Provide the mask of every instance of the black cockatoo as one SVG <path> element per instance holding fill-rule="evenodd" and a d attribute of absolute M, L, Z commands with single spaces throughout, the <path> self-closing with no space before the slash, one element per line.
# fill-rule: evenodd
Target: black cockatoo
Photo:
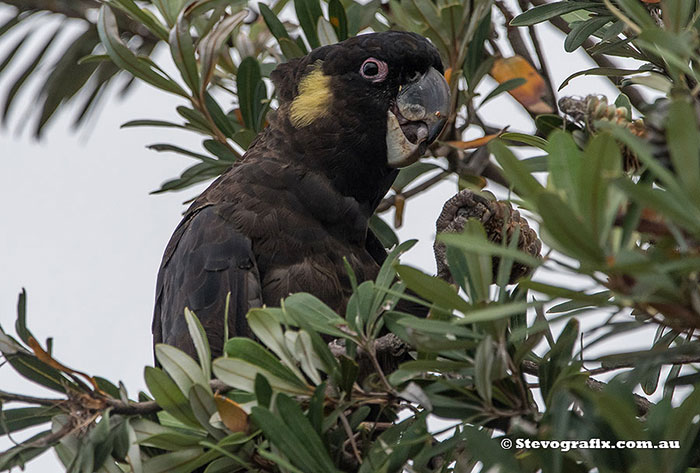
<path fill-rule="evenodd" d="M 270 76 L 276 88 L 279 106 L 241 160 L 216 180 L 193 202 L 167 245 L 158 276 L 153 326 L 154 343 L 167 343 L 195 355 L 183 314 L 186 306 L 197 314 L 207 334 L 214 357 L 222 353 L 226 295 L 231 293 L 228 317 L 230 336 L 251 336 L 245 316 L 250 307 L 279 305 L 281 299 L 295 292 L 309 292 L 342 314 L 352 289 L 342 259 L 346 256 L 359 281 L 373 279 L 387 253 L 368 227 L 368 220 L 392 184 L 399 168 L 415 162 L 442 131 L 449 111 L 449 90 L 438 51 L 423 37 L 412 33 L 391 31 L 361 35 L 333 45 L 317 48 L 307 55 L 280 65 Z"/>

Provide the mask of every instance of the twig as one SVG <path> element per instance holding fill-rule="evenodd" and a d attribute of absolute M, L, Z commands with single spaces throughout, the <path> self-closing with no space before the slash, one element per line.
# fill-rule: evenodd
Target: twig
<path fill-rule="evenodd" d="M 339 417 L 346 433 L 348 435 L 348 439 L 352 448 L 356 461 L 360 464 L 362 464 L 362 455 L 361 455 L 356 442 L 353 434 L 352 429 L 344 413 L 345 412 L 340 412 Z"/>
<path fill-rule="evenodd" d="M 637 412 L 641 416 L 646 415 L 654 404 L 645 398 L 637 394 L 633 394 Z M 531 375 L 538 376 L 539 374 L 539 367 L 537 363 L 527 360 L 523 361 L 521 366 L 523 372 Z M 598 392 L 602 391 L 605 387 L 606 383 L 597 380 L 589 377 L 586 381 L 586 386 L 592 390 Z"/>
<path fill-rule="evenodd" d="M 95 0 L 13 0 L 10 5 L 21 11 L 48 11 L 56 14 L 60 14 L 70 18 L 83 20 L 90 23 L 88 19 L 91 11 L 96 11 L 103 3 Z M 139 23 L 124 15 L 119 15 L 119 21 L 120 27 L 135 35 L 142 37 L 147 42 L 156 42 L 160 39 L 155 37 L 146 27 Z"/>
<path fill-rule="evenodd" d="M 584 49 L 589 56 L 598 66 L 608 68 L 620 68 L 620 66 L 611 60 L 604 56 L 598 55 L 592 55 L 587 51 L 596 44 L 588 38 L 582 45 Z M 633 106 L 639 110 L 648 102 L 641 93 L 636 88 L 629 86 L 623 86 L 620 90 L 628 96 Z M 571 31 L 567 23 L 558 16 L 549 20 L 552 25 L 565 34 L 567 34 Z M 551 3 L 546 0 L 529 0 L 532 4 L 537 6 Z M 607 78 L 617 87 L 619 87 L 619 79 L 611 77 Z"/>
<path fill-rule="evenodd" d="M 531 64 L 533 64 L 533 60 L 519 28 L 510 25 L 511 20 L 513 20 L 514 16 L 505 3 L 501 0 L 496 0 L 494 3 L 505 19 L 506 34 L 515 54 L 519 55 L 526 59 Z"/>
<path fill-rule="evenodd" d="M 556 95 L 553 84 L 552 77 L 547 64 L 545 55 L 538 37 L 534 25 L 528 25 L 528 33 L 538 59 L 539 64 L 540 74 L 544 79 L 547 86 L 548 102 L 556 111 L 557 107 Z M 519 0 L 519 4 L 523 12 L 527 10 L 529 2 L 528 0 Z"/>
<path fill-rule="evenodd" d="M 17 402 L 21 402 L 39 405 L 43 406 L 52 407 L 67 402 L 67 399 L 54 399 L 40 398 L 36 397 L 17 394 L 4 391 L 0 391 L 0 401 Z"/>
<path fill-rule="evenodd" d="M 451 171 L 443 171 L 411 189 L 401 193 L 405 199 L 407 199 L 429 188 L 451 174 Z M 391 208 L 396 201 L 396 196 L 393 195 L 382 200 L 376 210 L 378 212 L 382 212 Z"/>
<path fill-rule="evenodd" d="M 158 412 L 163 409 L 154 401 L 138 402 L 125 402 L 121 400 L 112 398 L 105 398 L 104 401 L 107 407 L 112 408 L 111 413 L 125 415 L 146 415 Z M 0 401 L 15 402 L 20 402 L 50 407 L 58 406 L 71 401 L 67 399 L 41 398 L 0 391 Z M 225 393 L 233 389 L 219 380 L 215 379 L 210 381 L 209 385 L 214 392 Z"/>
<path fill-rule="evenodd" d="M 48 446 L 53 444 L 59 441 L 64 437 L 72 432 L 75 428 L 74 424 L 71 420 L 65 424 L 57 432 L 53 432 L 34 441 L 29 443 L 21 444 L 25 447 L 35 447 L 39 448 Z"/>

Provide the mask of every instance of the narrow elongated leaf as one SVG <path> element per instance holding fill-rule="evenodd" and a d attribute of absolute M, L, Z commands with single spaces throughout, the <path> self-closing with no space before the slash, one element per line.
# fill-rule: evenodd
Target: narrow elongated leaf
<path fill-rule="evenodd" d="M 189 425 L 199 427 L 200 424 L 192 412 L 187 399 L 178 387 L 168 375 L 158 368 L 146 367 L 144 374 L 146 384 L 157 403 L 165 410 L 177 419 Z"/>
<path fill-rule="evenodd" d="M 292 463 L 306 472 L 313 473 L 320 473 L 333 472 L 337 471 L 331 463 L 329 469 L 324 469 L 325 462 L 323 457 L 317 458 L 308 450 L 307 441 L 314 441 L 303 437 L 297 437 L 291 426 L 268 410 L 258 407 L 253 407 L 251 415 L 252 419 L 263 431 L 270 440 Z M 302 420 L 306 423 L 311 434 L 318 437 L 306 418 L 302 415 Z M 294 441 L 300 438 L 304 438 L 305 442 Z"/>
<path fill-rule="evenodd" d="M 471 308 L 470 304 L 460 297 L 455 290 L 450 284 L 439 278 L 427 275 L 417 269 L 403 265 L 398 265 L 396 268 L 398 274 L 408 287 L 415 291 L 418 295 L 435 304 L 447 309 L 456 309 L 463 313 L 467 313 Z"/>
<path fill-rule="evenodd" d="M 348 38 L 348 24 L 346 12 L 340 0 L 330 0 L 328 4 L 329 18 L 330 23 L 336 31 L 337 38 L 340 42 Z"/>
<path fill-rule="evenodd" d="M 251 393 L 255 391 L 255 380 L 258 375 L 264 376 L 274 390 L 294 395 L 299 395 L 308 394 L 310 390 L 305 386 L 300 385 L 300 381 L 292 381 L 275 376 L 263 369 L 259 366 L 240 359 L 224 358 L 219 358 L 213 362 L 213 371 L 216 377 L 228 385 L 241 390 Z"/>
<path fill-rule="evenodd" d="M 544 189 L 530 173 L 525 165 L 510 151 L 506 145 L 498 140 L 493 140 L 488 146 L 490 151 L 495 155 L 497 160 L 513 183 L 517 191 L 525 198 L 533 198 Z"/>
<path fill-rule="evenodd" d="M 115 16 L 109 7 L 102 5 L 98 22 L 98 30 L 101 41 L 110 57 L 118 66 L 144 81 L 158 88 L 184 97 L 188 97 L 187 93 L 176 83 L 171 79 L 154 70 L 150 62 L 142 58 L 137 57 L 122 41 L 120 37 Z"/>
<path fill-rule="evenodd" d="M 329 21 L 322 17 L 318 19 L 317 30 L 317 35 L 322 46 L 323 45 L 329 45 L 334 44 L 338 42 L 338 38 L 334 28 Z"/>
<path fill-rule="evenodd" d="M 289 36 L 283 24 L 266 4 L 259 2 L 258 5 L 261 14 L 268 28 L 273 35 L 278 41 L 282 38 L 286 38 L 289 39 Z"/>
<path fill-rule="evenodd" d="M 33 60 L 29 64 L 17 77 L 10 88 L 5 98 L 2 116 L 3 123 L 6 123 L 9 112 L 16 97 L 25 83 L 37 68 L 48 51 L 61 32 L 61 28 L 59 27 L 52 33 L 39 49 Z"/>
<path fill-rule="evenodd" d="M 0 413 L 0 435 L 4 435 L 38 425 L 50 422 L 53 416 L 61 412 L 60 410 L 50 407 L 23 407 L 25 408 L 3 409 Z"/>
<path fill-rule="evenodd" d="M 169 39 L 169 43 L 172 57 L 184 80 L 194 95 L 200 90 L 200 80 L 199 73 L 195 56 L 194 43 L 189 30 L 190 26 L 181 14 L 170 32 Z"/>
<path fill-rule="evenodd" d="M 679 179 L 685 190 L 690 196 L 698 208 L 700 208 L 700 155 L 700 135 L 698 131 L 697 117 L 693 105 L 686 99 L 676 99 L 671 102 L 668 114 L 668 121 L 666 127 L 667 140 L 672 162 Z"/>
<path fill-rule="evenodd" d="M 549 4 L 540 5 L 529 9 L 516 17 L 510 22 L 510 26 L 527 26 L 536 24 L 567 13 L 593 7 L 598 7 L 601 5 L 592 2 L 568 1 L 561 1 Z"/>
<path fill-rule="evenodd" d="M 168 373 L 183 393 L 188 393 L 193 384 L 198 384 L 209 390 L 209 378 L 205 376 L 203 371 L 197 363 L 183 351 L 170 345 L 162 344 L 157 344 L 155 348 L 156 358 L 163 367 L 164 371 Z"/>
<path fill-rule="evenodd" d="M 321 45 L 317 33 L 317 27 L 318 19 L 323 16 L 319 0 L 296 0 L 294 4 L 295 9 L 299 23 L 303 30 L 310 47 L 313 49 L 318 47 Z"/>
<path fill-rule="evenodd" d="M 236 79 L 240 108 L 244 123 L 247 128 L 256 131 L 260 131 L 260 114 L 262 110 L 262 100 L 266 99 L 265 87 L 263 82 L 259 63 L 254 57 L 248 57 L 241 61 Z"/>
<path fill-rule="evenodd" d="M 479 105 L 479 107 L 484 106 L 487 102 L 501 94 L 501 93 L 510 91 L 526 83 L 526 79 L 522 78 L 514 78 L 506 81 L 500 84 L 495 88 L 483 99 Z"/>
<path fill-rule="evenodd" d="M 303 380 L 303 377 L 297 376 L 298 370 L 294 371 L 287 366 L 284 365 L 268 351 L 255 341 L 247 338 L 232 338 L 226 344 L 224 349 L 226 353 L 230 358 L 242 360 L 257 366 L 276 377 L 282 379 L 291 384 L 295 385 L 300 389 L 304 389 L 306 385 Z"/>
<path fill-rule="evenodd" d="M 567 36 L 564 45 L 564 49 L 568 52 L 572 52 L 579 48 L 589 37 L 613 19 L 609 17 L 603 17 L 601 18 L 594 18 L 581 22 L 577 23 L 572 27 L 571 31 Z"/>
<path fill-rule="evenodd" d="M 198 46 L 201 65 L 201 87 L 206 87 L 210 82 L 213 76 L 220 55 L 224 44 L 233 31 L 240 25 L 247 15 L 247 11 L 242 11 L 225 18 L 203 38 L 201 40 Z"/>
<path fill-rule="evenodd" d="M 211 379 L 211 352 L 207 336 L 205 331 L 195 314 L 185 307 L 185 318 L 190 336 L 192 338 L 202 370 L 206 379 Z"/>
<path fill-rule="evenodd" d="M 334 336 L 346 338 L 352 335 L 349 331 L 341 329 L 347 326 L 347 322 L 329 307 L 317 298 L 312 295 L 305 293 L 296 293 L 285 299 L 282 303 L 282 309 L 297 325 L 303 328 L 310 328 L 315 331 Z"/>

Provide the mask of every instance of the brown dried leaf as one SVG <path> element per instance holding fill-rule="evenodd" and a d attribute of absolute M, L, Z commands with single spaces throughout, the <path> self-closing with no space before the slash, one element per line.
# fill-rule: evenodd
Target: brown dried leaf
<path fill-rule="evenodd" d="M 215 401 L 219 414 L 224 425 L 232 432 L 246 432 L 248 428 L 248 415 L 237 403 L 227 397 L 216 394 L 215 397 Z"/>
<path fill-rule="evenodd" d="M 492 140 L 496 138 L 502 134 L 500 131 L 499 133 L 488 135 L 475 139 L 467 141 L 447 141 L 446 143 L 451 146 L 456 148 L 463 149 L 475 149 L 486 145 Z"/>
<path fill-rule="evenodd" d="M 553 113 L 553 108 L 542 100 L 546 92 L 546 83 L 542 77 L 528 61 L 519 55 L 516 55 L 508 58 L 500 58 L 495 61 L 489 74 L 498 82 L 503 83 L 511 79 L 522 78 L 526 80 L 524 84 L 509 91 L 512 96 L 527 109 L 531 112 L 537 114 Z"/>
<path fill-rule="evenodd" d="M 100 393 L 105 394 L 99 387 L 95 379 L 87 374 L 70 368 L 55 360 L 49 353 L 45 351 L 34 337 L 29 337 L 28 344 L 38 359 L 51 367 L 67 374 L 75 376 L 80 376 L 87 380 L 92 386 L 95 391 Z"/>

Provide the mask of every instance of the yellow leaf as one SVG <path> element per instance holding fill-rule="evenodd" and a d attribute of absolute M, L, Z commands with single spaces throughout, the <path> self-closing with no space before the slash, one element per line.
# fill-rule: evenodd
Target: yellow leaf
<path fill-rule="evenodd" d="M 444 76 L 448 84 L 450 83 L 452 72 L 452 68 L 447 68 L 445 71 Z"/>
<path fill-rule="evenodd" d="M 98 386 L 95 379 L 87 374 L 70 368 L 62 364 L 53 358 L 49 353 L 45 351 L 34 337 L 30 337 L 28 340 L 28 344 L 36 356 L 39 360 L 57 370 L 73 376 L 81 376 L 87 380 L 92 386 L 95 391 L 101 394 L 105 394 Z"/>
<path fill-rule="evenodd" d="M 215 401 L 219 414 L 224 425 L 232 432 L 245 432 L 248 428 L 248 416 L 244 410 L 235 402 L 227 397 L 216 394 L 215 397 Z"/>
<path fill-rule="evenodd" d="M 398 229 L 402 226 L 403 221 L 403 217 L 405 206 L 405 197 L 400 193 L 395 195 L 394 204 L 395 209 L 394 222 L 394 227 Z"/>
<path fill-rule="evenodd" d="M 446 143 L 451 146 L 456 148 L 463 149 L 473 149 L 478 148 L 484 146 L 494 139 L 501 135 L 501 131 L 500 133 L 488 135 L 475 139 L 467 141 L 447 141 Z"/>
<path fill-rule="evenodd" d="M 520 56 L 516 55 L 508 58 L 500 58 L 495 61 L 490 74 L 497 82 L 502 83 L 512 79 L 522 78 L 527 81 L 520 86 L 509 91 L 509 94 L 531 112 L 536 114 L 553 113 L 554 110 L 546 103 L 542 99 L 546 91 L 546 84 L 544 80 L 531 64 L 527 60 Z"/>

